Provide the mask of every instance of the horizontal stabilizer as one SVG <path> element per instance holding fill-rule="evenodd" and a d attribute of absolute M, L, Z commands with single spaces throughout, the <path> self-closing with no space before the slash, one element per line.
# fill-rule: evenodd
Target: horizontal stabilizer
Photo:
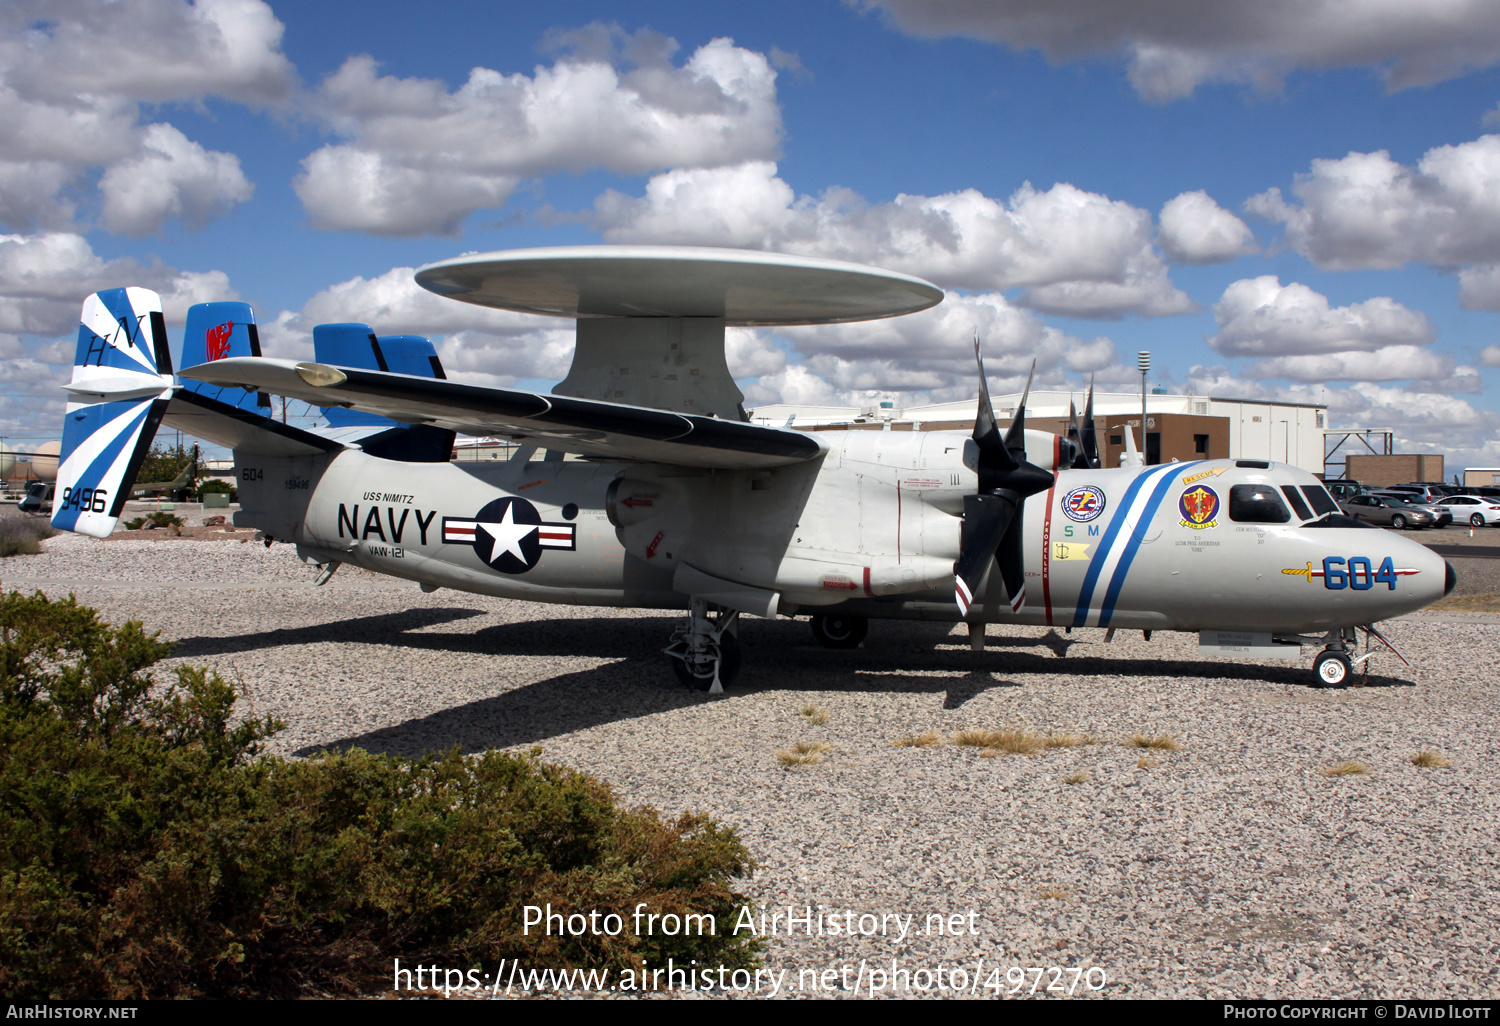
<path fill-rule="evenodd" d="M 254 388 L 323 406 L 344 405 L 410 424 L 422 424 L 477 436 L 500 435 L 542 447 L 600 458 L 656 462 L 698 467 L 755 468 L 789 464 L 816 458 L 826 450 L 824 444 L 809 434 L 682 413 L 508 389 L 491 388 L 394 373 L 283 360 L 242 358 L 222 361 L 185 370 L 184 378 Z"/>

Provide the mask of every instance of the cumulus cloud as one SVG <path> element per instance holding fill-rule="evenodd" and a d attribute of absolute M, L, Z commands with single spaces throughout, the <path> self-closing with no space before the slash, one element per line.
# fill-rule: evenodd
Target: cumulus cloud
<path fill-rule="evenodd" d="M 1213 309 L 1219 331 L 1208 340 L 1211 347 L 1225 356 L 1286 357 L 1301 359 L 1314 354 L 1365 353 L 1390 347 L 1413 348 L 1430 344 L 1436 336 L 1432 324 L 1421 312 L 1410 310 L 1386 296 L 1332 309 L 1325 296 L 1298 282 L 1282 286 L 1277 277 L 1268 275 L 1232 282 Z"/>
<path fill-rule="evenodd" d="M 1160 214 L 1158 242 L 1172 259 L 1181 263 L 1202 264 L 1223 262 L 1258 251 L 1252 232 L 1238 217 L 1222 208 L 1203 190 L 1181 193 L 1165 204 Z"/>
<path fill-rule="evenodd" d="M 574 345 L 574 322 L 492 309 L 442 298 L 416 285 L 412 267 L 396 267 L 374 278 L 356 277 L 320 290 L 296 312 L 284 311 L 261 329 L 267 355 L 285 358 L 311 358 L 313 326 L 325 323 L 358 322 L 370 325 L 378 334 L 414 334 L 433 338 L 450 379 L 505 388 L 522 379 L 560 380 L 567 372 Z"/>
<path fill-rule="evenodd" d="M 140 155 L 111 167 L 102 177 L 99 184 L 103 202 L 102 219 L 106 230 L 138 236 L 155 232 L 170 218 L 179 217 L 190 227 L 199 228 L 235 204 L 249 201 L 254 189 L 242 173 L 238 159 L 230 154 L 207 151 L 169 124 L 152 124 L 145 129 Z"/>
<path fill-rule="evenodd" d="M 1471 403 L 1451 393 L 1446 382 L 1422 382 L 1412 387 L 1391 386 L 1362 381 L 1345 387 L 1298 384 L 1279 386 L 1263 380 L 1249 379 L 1225 366 L 1192 366 L 1187 377 L 1195 394 L 1232 398 L 1326 404 L 1330 428 L 1392 428 L 1398 452 L 1446 451 L 1455 459 L 1485 451 L 1500 455 L 1500 444 L 1493 440 L 1500 431 L 1500 414 L 1475 408 Z M 1474 368 L 1457 368 L 1461 379 Z"/>
<path fill-rule="evenodd" d="M 1461 368 L 1468 373 L 1459 376 L 1452 357 L 1414 346 L 1398 345 L 1385 347 L 1372 352 L 1354 351 L 1279 357 L 1255 361 L 1244 371 L 1252 377 L 1277 378 L 1303 382 L 1346 381 L 1376 382 L 1415 379 L 1451 379 L 1462 388 L 1449 388 L 1454 391 L 1479 391 L 1478 373 L 1472 368 Z"/>
<path fill-rule="evenodd" d="M 1462 269 L 1458 275 L 1460 285 L 1459 294 L 1460 303 L 1464 308 L 1500 311 L 1500 265 L 1490 264 Z"/>
<path fill-rule="evenodd" d="M 1482 350 L 1480 356 L 1480 365 L 1487 366 L 1500 367 L 1500 345 L 1489 345 Z"/>
<path fill-rule="evenodd" d="M 847 324 L 788 327 L 778 331 L 792 345 L 794 360 L 782 371 L 760 377 L 757 391 L 746 393 L 755 402 L 795 402 L 848 404 L 857 401 L 856 393 L 867 390 L 894 391 L 935 401 L 966 398 L 974 395 L 976 370 L 973 355 L 973 340 L 976 330 L 982 339 L 991 387 L 1001 391 L 1021 389 L 1035 359 L 1038 387 L 1065 387 L 1070 376 L 1107 368 L 1115 359 L 1115 347 L 1109 338 L 1079 339 L 1047 325 L 1032 312 L 1017 308 L 999 294 L 962 295 L 950 292 L 939 306 L 905 317 Z M 820 399 L 793 398 L 814 394 Z"/>
<path fill-rule="evenodd" d="M 296 85 L 295 71 L 280 50 L 283 27 L 263 0 L 133 0 L 128 5 L 99 0 L 8 0 L 0 17 L 0 61 L 9 69 L 8 80 L 31 96 L 63 102 L 80 95 L 121 95 L 151 102 L 170 102 L 213 95 L 255 106 L 268 106 L 287 99 Z"/>
<path fill-rule="evenodd" d="M 679 67 L 670 63 L 676 42 L 645 29 L 629 37 L 617 28 L 597 25 L 553 37 L 568 50 L 551 67 L 538 67 L 531 76 L 474 68 L 465 84 L 452 92 L 440 81 L 378 75 L 376 62 L 366 55 L 351 58 L 319 87 L 317 107 L 333 132 L 347 140 L 325 146 L 308 157 L 294 186 L 315 226 L 391 235 L 452 234 L 473 210 L 501 205 L 521 180 L 555 171 L 601 169 L 635 175 L 669 167 L 715 167 L 776 156 L 782 130 L 773 68 L 765 56 L 720 37 L 699 48 Z"/>
<path fill-rule="evenodd" d="M 946 287 L 981 290 L 1025 287 L 1020 302 L 1046 312 L 1082 317 L 1163 316 L 1194 310 L 1190 299 L 1170 282 L 1165 263 L 1152 245 L 1152 218 L 1148 212 L 1062 182 L 1043 192 L 1026 183 L 1004 202 L 970 189 L 933 197 L 902 194 L 890 203 L 871 205 L 847 189 L 830 189 L 818 198 L 796 195 L 768 160 L 715 169 L 677 169 L 652 177 L 640 198 L 609 190 L 596 201 L 595 222 L 610 242 L 736 246 L 842 259 L 890 268 L 929 278 Z"/>
<path fill-rule="evenodd" d="M 860 7 L 881 9 L 903 30 L 922 37 L 964 36 L 1022 49 L 1038 49 L 1054 61 L 1099 57 L 1125 58 L 1130 81 L 1141 97 L 1158 103 L 1181 99 L 1206 82 L 1235 82 L 1273 90 L 1292 69 L 1366 67 L 1378 71 L 1391 91 L 1440 81 L 1500 62 L 1500 9 L 1472 0 L 1437 0 L 1419 5 L 1389 0 L 1224 0 L 1214 3 L 1151 3 L 1093 0 L 845 0 Z"/>
<path fill-rule="evenodd" d="M 249 187 L 233 155 L 206 151 L 168 124 L 140 125 L 140 103 L 197 102 L 213 95 L 259 108 L 285 102 L 296 86 L 295 73 L 279 48 L 283 28 L 262 0 L 144 0 L 126 5 L 99 0 L 15 1 L 0 6 L 0 221 L 17 230 L 69 228 L 77 211 L 69 191 L 93 168 L 106 168 L 105 226 L 138 235 L 159 230 L 167 217 L 182 216 L 194 225 L 249 197 Z"/>
<path fill-rule="evenodd" d="M 239 298 L 222 271 L 188 272 L 127 258 L 106 260 L 96 255 L 85 238 L 68 232 L 29 236 L 0 236 L 0 332 L 54 336 L 75 334 L 82 299 L 92 292 L 128 283 L 158 291 L 169 323 L 184 323 L 188 307 L 198 302 Z M 71 349 L 66 352 L 71 363 Z"/>
<path fill-rule="evenodd" d="M 1310 172 L 1298 176 L 1292 189 L 1300 203 L 1289 202 L 1275 187 L 1247 201 L 1246 210 L 1285 225 L 1285 243 L 1321 267 L 1329 269 L 1392 268 L 1418 260 L 1443 267 L 1500 262 L 1500 151 L 1500 136 L 1488 135 L 1467 143 L 1431 148 L 1413 168 L 1394 161 L 1387 152 L 1351 153 L 1344 158 L 1313 160 Z"/>

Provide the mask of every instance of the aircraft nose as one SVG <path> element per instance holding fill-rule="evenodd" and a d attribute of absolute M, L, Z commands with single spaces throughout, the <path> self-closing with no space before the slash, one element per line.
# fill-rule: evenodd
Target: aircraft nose
<path fill-rule="evenodd" d="M 1456 573 L 1451 563 L 1445 560 L 1445 565 L 1446 571 L 1444 593 L 1445 597 L 1451 593 L 1456 586 L 1457 580 Z"/>

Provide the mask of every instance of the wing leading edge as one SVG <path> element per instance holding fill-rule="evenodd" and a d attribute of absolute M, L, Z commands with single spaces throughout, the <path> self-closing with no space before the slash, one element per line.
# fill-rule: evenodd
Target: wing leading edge
<path fill-rule="evenodd" d="M 181 370 L 180 377 L 259 390 L 324 406 L 346 406 L 411 424 L 426 424 L 471 435 L 502 435 L 540 446 L 599 458 L 666 463 L 707 468 L 748 469 L 790 464 L 817 458 L 827 447 L 809 433 L 621 404 L 508 389 L 483 387 L 389 372 L 267 358 L 233 357 Z"/>

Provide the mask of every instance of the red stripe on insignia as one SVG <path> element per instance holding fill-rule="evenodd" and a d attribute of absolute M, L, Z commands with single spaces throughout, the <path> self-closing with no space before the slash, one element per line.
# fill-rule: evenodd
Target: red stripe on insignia
<path fill-rule="evenodd" d="M 870 597 L 875 597 L 871 588 L 871 568 L 866 566 L 863 570 L 863 584 L 865 594 Z"/>

